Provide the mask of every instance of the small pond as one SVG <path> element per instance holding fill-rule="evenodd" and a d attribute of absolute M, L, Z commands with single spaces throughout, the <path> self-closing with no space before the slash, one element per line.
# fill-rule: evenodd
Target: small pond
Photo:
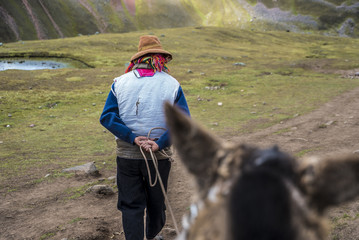
<path fill-rule="evenodd" d="M 21 58 L 8 58 L 4 59 L 0 59 L 0 71 L 3 71 L 11 69 L 24 70 L 32 70 L 51 69 L 70 68 L 77 67 L 72 64 L 73 63 L 62 61 L 57 60 L 59 59 L 39 59 L 33 60 L 35 59 Z"/>

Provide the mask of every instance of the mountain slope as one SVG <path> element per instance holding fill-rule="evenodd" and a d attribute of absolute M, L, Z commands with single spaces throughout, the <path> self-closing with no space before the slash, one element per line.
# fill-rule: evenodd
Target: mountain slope
<path fill-rule="evenodd" d="M 75 36 L 79 34 L 85 35 L 98 33 L 115 32 L 126 32 L 138 30 L 157 28 L 167 28 L 202 25 L 207 26 L 234 26 L 244 28 L 252 28 L 264 30 L 275 29 L 300 32 L 307 31 L 320 31 L 334 35 L 359 37 L 359 0 L 353 0 L 224 0 L 135 0 L 30 0 L 18 0 L 14 1 L 0 0 L 0 41 L 7 42 L 21 40 L 58 38 Z"/>

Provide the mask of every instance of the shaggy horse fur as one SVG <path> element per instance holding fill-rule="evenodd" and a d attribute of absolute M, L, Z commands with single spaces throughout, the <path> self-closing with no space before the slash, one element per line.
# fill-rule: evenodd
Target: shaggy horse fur
<path fill-rule="evenodd" d="M 327 238 L 328 231 L 326 222 L 323 217 L 324 210 L 330 207 L 355 198 L 359 193 L 359 156 L 354 154 L 334 156 L 323 158 L 313 158 L 299 161 L 275 147 L 264 150 L 240 144 L 225 144 L 167 103 L 165 108 L 172 141 L 189 172 L 194 175 L 198 188 L 198 195 L 196 201 L 192 206 L 189 214 L 184 220 L 183 232 L 176 240 L 307 240 L 323 240 Z"/>

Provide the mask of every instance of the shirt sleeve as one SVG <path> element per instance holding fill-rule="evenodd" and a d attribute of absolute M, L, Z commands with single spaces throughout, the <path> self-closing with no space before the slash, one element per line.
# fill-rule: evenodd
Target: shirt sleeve
<path fill-rule="evenodd" d="M 177 96 L 175 100 L 174 105 L 176 106 L 183 111 L 186 115 L 190 116 L 190 112 L 189 109 L 185 96 L 181 87 L 180 85 L 177 94 Z M 170 137 L 169 132 L 167 129 L 156 142 L 159 147 L 159 150 L 161 150 L 171 145 L 170 141 Z"/>
<path fill-rule="evenodd" d="M 112 88 L 108 96 L 102 113 L 100 117 L 100 123 L 108 130 L 114 135 L 118 138 L 129 143 L 133 144 L 136 137 L 136 136 L 125 124 L 122 120 L 119 115 L 119 112 L 117 100 L 116 95 L 115 97 L 114 93 Z"/>

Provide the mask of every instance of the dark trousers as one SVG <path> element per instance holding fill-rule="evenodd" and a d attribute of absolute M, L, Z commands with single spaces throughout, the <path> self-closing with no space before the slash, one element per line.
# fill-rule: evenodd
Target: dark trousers
<path fill-rule="evenodd" d="M 147 168 L 144 160 L 125 159 L 117 157 L 117 175 L 118 197 L 118 208 L 122 213 L 122 222 L 126 240 L 143 240 L 144 234 L 144 209 L 146 209 L 146 238 L 150 239 L 155 237 L 162 229 L 166 220 L 165 212 L 166 208 L 164 201 L 164 197 L 159 182 L 153 187 L 150 186 Z M 167 192 L 167 186 L 168 178 L 171 166 L 171 162 L 167 159 L 158 161 L 158 168 L 164 185 Z M 156 172 L 152 160 L 148 160 L 153 184 L 156 174 Z"/>

